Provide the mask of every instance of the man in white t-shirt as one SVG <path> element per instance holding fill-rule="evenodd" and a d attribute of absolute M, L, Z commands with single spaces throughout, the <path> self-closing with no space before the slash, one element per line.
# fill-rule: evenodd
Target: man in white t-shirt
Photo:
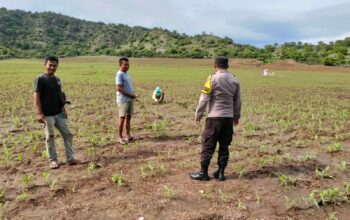
<path fill-rule="evenodd" d="M 131 79 L 128 73 L 129 65 L 129 61 L 127 57 L 123 57 L 119 59 L 119 70 L 116 75 L 116 83 L 117 103 L 119 111 L 118 135 L 118 143 L 123 144 L 127 144 L 128 142 L 134 140 L 130 133 L 130 126 L 131 118 L 134 112 L 134 104 L 133 102 L 137 95 L 134 91 L 132 84 Z M 124 126 L 126 131 L 126 138 L 123 138 L 123 130 Z"/>

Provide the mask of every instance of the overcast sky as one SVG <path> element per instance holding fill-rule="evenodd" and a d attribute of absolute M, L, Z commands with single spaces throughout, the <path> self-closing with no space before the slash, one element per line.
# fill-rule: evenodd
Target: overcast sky
<path fill-rule="evenodd" d="M 159 27 L 192 35 L 199 34 L 203 32 L 210 33 L 223 37 L 228 36 L 238 43 L 245 43 L 260 47 L 267 44 L 280 43 L 295 41 L 299 41 L 315 43 L 319 41 L 327 42 L 350 37 L 350 0 L 222 0 L 122 0 L 4 0 L 0 0 L 0 6 L 9 9 L 20 9 L 35 12 L 50 11 L 82 19 L 93 21 L 101 21 L 107 23 L 120 23 L 132 26 L 143 26 L 148 28 Z"/>

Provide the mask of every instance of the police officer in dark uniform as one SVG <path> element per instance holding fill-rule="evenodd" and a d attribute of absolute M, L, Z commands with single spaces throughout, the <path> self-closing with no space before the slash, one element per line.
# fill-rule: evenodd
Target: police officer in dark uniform
<path fill-rule="evenodd" d="M 218 164 L 218 170 L 212 174 L 218 180 L 223 181 L 225 180 L 224 171 L 227 165 L 229 154 L 229 150 L 228 148 L 232 141 L 233 133 L 233 126 L 238 125 L 240 117 L 241 111 L 240 86 L 238 79 L 227 71 L 228 67 L 228 58 L 224 57 L 217 57 L 215 60 L 215 74 L 209 76 L 201 93 L 198 106 L 196 111 L 195 118 L 196 122 L 199 123 L 203 115 L 207 105 L 209 104 L 208 116 L 205 124 L 205 128 L 202 134 L 201 168 L 200 172 L 195 172 L 190 174 L 191 179 L 206 181 L 210 180 L 208 173 L 208 168 L 213 154 L 214 154 L 217 143 L 219 141 Z"/>

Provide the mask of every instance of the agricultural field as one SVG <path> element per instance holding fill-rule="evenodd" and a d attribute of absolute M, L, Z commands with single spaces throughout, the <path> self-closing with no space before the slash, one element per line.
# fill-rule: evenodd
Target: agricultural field
<path fill-rule="evenodd" d="M 132 120 L 132 131 L 135 141 L 126 145 L 116 144 L 117 111 L 115 101 L 115 73 L 118 68 L 117 57 L 79 57 L 61 59 L 56 75 L 60 77 L 67 97 L 72 103 L 68 108 L 69 125 L 74 135 L 75 156 L 82 162 L 75 166 L 62 165 L 58 170 L 49 170 L 42 125 L 35 121 L 35 112 L 32 102 L 34 77 L 44 70 L 42 60 L 0 60 L 0 219 L 204 219 L 350 219 L 350 68 L 309 66 L 286 61 L 264 66 L 258 65 L 252 60 L 231 60 L 230 71 L 240 79 L 243 104 L 241 123 L 235 129 L 234 141 L 230 148 L 230 160 L 226 171 L 227 181 L 221 182 L 212 179 L 207 182 L 192 181 L 188 173 L 199 170 L 200 136 L 204 123 L 197 125 L 193 119 L 201 88 L 207 76 L 213 72 L 213 60 L 183 59 L 130 59 L 130 74 L 139 97 L 135 105 L 135 114 Z M 160 105 L 152 103 L 151 95 L 156 86 L 161 86 L 165 93 L 165 103 Z M 65 162 L 63 142 L 57 131 L 56 140 L 59 159 Z M 264 67 L 275 73 L 273 77 L 262 77 Z M 215 171 L 217 154 L 215 154 L 210 165 L 210 174 Z"/>

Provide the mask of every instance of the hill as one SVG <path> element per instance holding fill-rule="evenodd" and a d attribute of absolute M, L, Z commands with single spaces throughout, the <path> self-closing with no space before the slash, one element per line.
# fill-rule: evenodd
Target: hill
<path fill-rule="evenodd" d="M 9 58 L 41 58 L 51 54 L 61 57 L 67 57 L 87 55 L 113 55 L 133 57 L 173 57 L 196 58 L 208 58 L 222 55 L 237 58 L 249 58 L 258 59 L 266 63 L 281 59 L 292 59 L 298 62 L 310 64 L 341 65 L 350 66 L 349 48 L 350 44 L 350 37 L 328 44 L 321 42 L 315 45 L 298 42 L 285 43 L 281 45 L 267 45 L 262 49 L 249 45 L 238 44 L 228 37 L 223 38 L 210 34 L 203 33 L 192 36 L 160 28 L 154 28 L 150 29 L 138 26 L 132 27 L 122 24 L 107 24 L 100 22 L 94 22 L 78 19 L 55 13 L 49 12 L 35 13 L 18 10 L 9 10 L 0 7 L 0 59 Z"/>

